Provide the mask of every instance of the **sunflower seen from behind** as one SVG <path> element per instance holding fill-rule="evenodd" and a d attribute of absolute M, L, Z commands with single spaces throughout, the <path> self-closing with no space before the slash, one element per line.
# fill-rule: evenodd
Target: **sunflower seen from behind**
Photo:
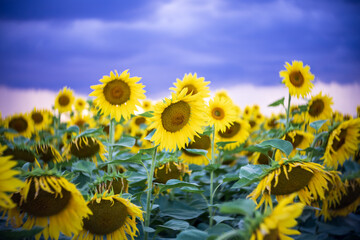
<path fill-rule="evenodd" d="M 74 102 L 75 98 L 72 90 L 66 87 L 63 88 L 63 89 L 59 91 L 58 95 L 56 96 L 54 108 L 58 110 L 60 114 L 61 113 L 68 112 L 72 110 L 72 106 Z"/>
<path fill-rule="evenodd" d="M 203 76 L 198 78 L 196 73 L 193 74 L 189 73 L 190 74 L 185 74 L 182 80 L 178 79 L 176 83 L 174 83 L 175 87 L 176 88 L 170 88 L 170 90 L 172 90 L 177 94 L 179 94 L 182 90 L 186 88 L 187 90 L 186 95 L 197 95 L 201 98 L 206 98 L 210 96 L 210 91 L 208 86 L 207 85 L 211 82 L 206 82 Z"/>
<path fill-rule="evenodd" d="M 199 136 L 203 131 L 202 127 L 206 125 L 206 120 L 205 105 L 203 99 L 196 95 L 186 95 L 187 91 L 185 88 L 178 94 L 172 93 L 172 99 L 165 98 L 165 100 L 157 103 L 154 109 L 154 115 L 151 120 L 152 124 L 148 127 L 151 129 L 156 129 L 150 141 L 155 141 L 155 145 L 159 145 L 160 150 L 174 151 L 176 148 L 183 149 L 190 139 L 190 141 L 194 141 L 194 136 Z"/>
<path fill-rule="evenodd" d="M 209 101 L 209 107 L 207 112 L 208 114 L 208 121 L 210 125 L 215 127 L 215 131 L 219 131 L 224 132 L 227 128 L 231 127 L 231 123 L 235 121 L 237 118 L 237 113 L 233 104 L 231 100 L 227 98 L 214 97 L 214 98 Z"/>
<path fill-rule="evenodd" d="M 308 104 L 308 108 L 306 114 L 306 119 L 310 122 L 316 121 L 319 120 L 331 119 L 332 115 L 332 110 L 331 106 L 333 102 L 332 98 L 327 95 L 322 95 L 322 91 L 317 95 L 312 97 Z"/>
<path fill-rule="evenodd" d="M 299 98 L 300 96 L 304 98 L 310 93 L 314 85 L 313 85 L 312 81 L 313 81 L 315 77 L 314 76 L 310 71 L 310 66 L 307 65 L 303 66 L 303 62 L 294 60 L 291 64 L 287 62 L 286 62 L 284 66 L 286 69 L 279 72 L 279 76 L 283 78 L 282 83 L 283 83 L 288 87 L 290 95 Z"/>
<path fill-rule="evenodd" d="M 34 127 L 33 122 L 31 118 L 28 114 L 13 114 L 15 115 L 8 116 L 5 120 L 5 128 L 7 128 L 15 131 L 11 131 L 5 132 L 5 136 L 9 139 L 12 140 L 16 137 L 22 136 L 27 138 L 31 138 L 32 134 L 34 131 Z"/>
<path fill-rule="evenodd" d="M 95 97 L 94 102 L 99 108 L 105 117 L 109 115 L 117 121 L 120 121 L 122 117 L 127 121 L 137 108 L 136 106 L 141 106 L 140 100 L 145 99 L 145 90 L 143 90 L 144 86 L 139 82 L 141 78 L 139 77 L 130 77 L 130 73 L 126 70 L 119 75 L 115 69 L 115 74 L 112 70 L 110 73 L 110 76 L 105 75 L 102 79 L 99 80 L 102 84 L 90 86 L 94 91 L 89 95 Z"/>

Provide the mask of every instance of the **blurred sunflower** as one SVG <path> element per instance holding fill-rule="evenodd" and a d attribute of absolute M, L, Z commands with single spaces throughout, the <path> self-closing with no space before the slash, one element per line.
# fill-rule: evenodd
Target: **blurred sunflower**
<path fill-rule="evenodd" d="M 109 139 L 110 125 L 110 121 L 108 118 L 102 117 L 97 121 L 97 126 L 100 127 L 102 127 L 104 132 L 106 135 L 106 139 Z M 114 138 L 115 142 L 119 140 L 121 138 L 124 129 L 122 125 L 118 123 L 116 123 L 115 126 Z"/>
<path fill-rule="evenodd" d="M 264 128 L 267 130 L 276 129 L 280 128 L 280 124 L 278 120 L 280 119 L 279 116 L 274 114 L 273 112 L 270 117 L 265 119 L 265 120 Z"/>
<path fill-rule="evenodd" d="M 128 188 L 129 184 L 127 179 L 120 174 L 121 175 L 110 176 L 106 174 L 102 177 L 102 178 L 95 182 L 96 188 L 97 193 L 102 193 L 106 191 L 109 192 L 113 191 L 114 194 L 128 193 Z"/>
<path fill-rule="evenodd" d="M 303 150 L 311 146 L 312 143 L 314 139 L 314 135 L 313 134 L 298 130 L 293 130 L 288 132 L 281 138 L 284 140 L 288 141 L 292 144 L 293 148 L 292 152 L 290 153 L 289 157 L 293 157 L 298 151 L 300 154 L 305 154 L 305 152 L 304 151 L 300 151 L 300 152 L 296 149 L 298 148 Z"/>
<path fill-rule="evenodd" d="M 274 151 L 270 150 L 266 153 L 268 154 L 264 154 L 259 152 L 254 152 L 249 158 L 249 162 L 253 164 L 262 164 L 269 165 L 270 163 L 270 159 L 272 156 Z"/>
<path fill-rule="evenodd" d="M 357 117 L 360 118 L 360 105 L 358 105 L 357 108 Z"/>
<path fill-rule="evenodd" d="M 32 163 L 37 163 L 36 155 L 34 153 L 29 147 L 23 146 L 16 146 L 13 148 L 8 148 L 4 151 L 3 155 L 6 156 L 12 156 L 13 161 L 14 160 L 18 160 Z"/>
<path fill-rule="evenodd" d="M 177 149 L 182 149 L 189 140 L 194 142 L 194 137 L 203 132 L 202 127 L 206 124 L 205 105 L 203 100 L 196 95 L 186 95 L 186 88 L 178 94 L 172 93 L 172 98 L 170 99 L 165 98 L 165 100 L 157 103 L 155 106 L 154 116 L 152 118 L 152 124 L 148 127 L 151 129 L 157 129 L 150 140 L 155 141 L 155 145 L 159 145 L 160 150 L 164 149 L 170 151 Z"/>
<path fill-rule="evenodd" d="M 242 115 L 242 118 L 247 120 L 250 119 L 253 113 L 253 110 L 251 106 L 247 105 L 246 105 Z"/>
<path fill-rule="evenodd" d="M 59 112 L 60 113 L 67 112 L 72 110 L 72 106 L 75 98 L 74 99 L 73 91 L 70 89 L 66 87 L 65 87 L 61 90 L 60 90 L 55 100 L 55 103 L 54 108 L 58 110 Z"/>
<path fill-rule="evenodd" d="M 79 97 L 75 99 L 75 103 L 74 104 L 75 110 L 79 112 L 80 113 L 87 108 L 87 104 L 88 105 L 86 101 L 85 100 L 85 99 Z"/>
<path fill-rule="evenodd" d="M 141 108 L 142 106 L 143 111 L 145 112 L 153 110 L 153 105 L 152 101 L 148 100 L 143 100 L 142 103 Z"/>
<path fill-rule="evenodd" d="M 227 129 L 223 132 L 219 131 L 216 131 L 215 138 L 215 142 L 235 141 L 235 143 L 230 143 L 226 145 L 225 145 L 224 149 L 227 150 L 232 150 L 239 146 L 246 141 L 250 134 L 249 132 L 250 128 L 250 126 L 246 120 L 243 120 L 238 118 L 238 119 L 233 122 L 231 126 L 226 128 Z"/>
<path fill-rule="evenodd" d="M 96 165 L 97 163 L 97 156 L 99 156 L 103 162 L 104 160 L 104 155 L 107 151 L 104 146 L 102 142 L 97 139 L 93 137 L 85 136 L 81 137 L 78 137 L 74 139 L 69 143 L 65 145 L 65 150 L 64 148 L 63 156 L 67 158 L 68 160 L 73 156 L 77 157 L 79 159 L 91 159 Z"/>
<path fill-rule="evenodd" d="M 181 163 L 175 163 L 177 162 L 170 161 L 160 166 L 155 168 L 154 173 L 154 182 L 165 184 L 166 184 L 168 180 L 173 179 L 177 179 L 182 180 L 185 173 L 190 173 L 190 172 L 188 168 L 188 165 L 180 162 Z"/>
<path fill-rule="evenodd" d="M 14 132 L 5 132 L 5 135 L 8 139 L 12 140 L 16 137 L 21 136 L 23 136 L 27 138 L 31 138 L 32 134 L 34 131 L 34 127 L 33 122 L 29 115 L 27 114 L 15 114 L 11 116 L 8 116 L 5 120 L 5 128 L 11 129 L 16 131 L 16 133 Z"/>
<path fill-rule="evenodd" d="M 34 176 L 26 178 L 25 186 L 21 189 L 19 193 L 15 193 L 11 199 L 18 205 L 8 211 L 8 219 L 16 228 L 21 226 L 25 229 L 31 229 L 35 226 L 45 227 L 39 234 L 35 235 L 35 239 L 40 239 L 41 235 L 46 239 L 58 239 L 60 232 L 69 237 L 79 232 L 82 228 L 82 219 L 91 213 L 81 193 L 76 189 L 75 185 L 67 181 L 65 178 L 52 175 L 46 175 L 42 176 Z M 23 225 L 23 219 L 25 214 L 27 215 L 25 223 Z"/>
<path fill-rule="evenodd" d="M 289 88 L 289 92 L 291 96 L 296 96 L 298 99 L 301 95 L 304 99 L 310 92 L 314 85 L 311 81 L 315 80 L 314 79 L 314 75 L 310 72 L 310 66 L 306 65 L 304 68 L 302 61 L 298 61 L 294 60 L 291 65 L 287 61 L 285 65 L 284 65 L 286 69 L 279 72 L 279 76 L 283 78 L 282 83 L 283 83 Z"/>
<path fill-rule="evenodd" d="M 40 157 L 38 158 L 42 160 L 46 163 L 52 162 L 57 163 L 64 161 L 60 154 L 52 145 L 43 143 L 44 144 L 39 144 L 35 146 L 35 150 L 36 154 Z"/>
<path fill-rule="evenodd" d="M 232 101 L 232 100 L 227 91 L 223 89 L 221 90 L 219 90 L 215 92 L 215 97 L 224 98 L 228 99 L 228 100 Z"/>
<path fill-rule="evenodd" d="M 83 131 L 87 129 L 88 128 L 94 128 L 96 124 L 95 120 L 89 115 L 81 114 L 75 114 L 75 115 L 71 117 L 69 124 L 70 126 L 75 125 L 79 127 L 80 131 Z"/>
<path fill-rule="evenodd" d="M 9 195 L 7 194 L 12 193 L 13 193 L 17 191 L 22 187 L 24 186 L 24 182 L 23 182 L 15 177 L 13 176 L 20 174 L 20 171 L 15 170 L 11 169 L 18 163 L 15 161 L 11 161 L 12 157 L 13 156 L 3 156 L 3 152 L 6 150 L 7 146 L 4 146 L 0 145 L 0 187 L 1 185 L 0 192 L 0 208 L 8 209 L 16 206 Z"/>
<path fill-rule="evenodd" d="M 323 199 L 325 198 L 325 192 L 328 188 L 328 182 L 332 183 L 331 173 L 327 172 L 322 165 L 316 163 L 301 161 L 290 161 L 282 159 L 272 168 L 263 177 L 257 186 L 247 197 L 253 199 L 255 203 L 260 196 L 262 197 L 257 205 L 258 209 L 265 201 L 265 207 L 269 206 L 273 208 L 271 197 L 271 194 L 276 196 L 278 200 L 290 194 L 295 193 L 299 196 L 300 201 L 310 206 L 312 200 Z"/>
<path fill-rule="evenodd" d="M 142 106 L 138 100 L 145 99 L 145 90 L 143 90 L 144 86 L 140 83 L 136 83 L 142 78 L 138 77 L 131 77 L 127 69 L 119 75 L 115 69 L 115 74 L 111 71 L 109 76 L 103 76 L 103 78 L 99 80 L 102 84 L 90 86 L 94 91 L 89 95 L 97 98 L 93 102 L 100 108 L 102 113 L 106 116 L 111 116 L 111 118 L 115 118 L 116 121 L 120 121 L 122 117 L 127 121 L 135 111 L 137 106 Z"/>
<path fill-rule="evenodd" d="M 301 111 L 298 105 L 292 105 L 290 108 L 290 115 L 291 113 L 292 120 L 291 120 L 293 124 L 303 124 L 305 121 L 305 115 L 306 115 L 304 111 Z"/>
<path fill-rule="evenodd" d="M 209 124 L 215 126 L 215 131 L 219 131 L 224 132 L 227 128 L 231 127 L 231 123 L 235 121 L 237 119 L 237 115 L 234 107 L 231 100 L 230 100 L 226 98 L 215 97 L 209 101 L 209 107 L 207 113 L 208 114 Z"/>
<path fill-rule="evenodd" d="M 297 225 L 296 218 L 302 214 L 303 209 L 305 205 L 301 203 L 296 203 L 292 204 L 296 194 L 291 194 L 291 195 L 279 201 L 278 205 L 271 212 L 269 211 L 265 213 L 261 223 L 259 223 L 257 227 L 252 233 L 250 240 L 285 239 L 294 239 L 286 235 L 298 235 L 302 234 L 297 230 L 291 229 L 291 228 Z"/>
<path fill-rule="evenodd" d="M 308 105 L 308 109 L 306 113 L 306 119 L 310 122 L 321 120 L 330 119 L 332 116 L 332 110 L 331 106 L 333 103 L 332 98 L 326 95 L 322 96 L 322 95 L 321 91 L 318 95 L 312 97 Z"/>
<path fill-rule="evenodd" d="M 352 119 L 344 122 L 339 125 L 331 132 L 327 142 L 325 152 L 323 157 L 324 161 L 324 165 L 331 167 L 335 169 L 338 167 L 338 164 L 342 165 L 352 155 L 358 150 L 358 146 L 360 143 L 360 118 L 355 118 L 357 119 Z"/>
<path fill-rule="evenodd" d="M 176 88 L 170 88 L 170 90 L 172 90 L 177 94 L 179 94 L 182 90 L 186 88 L 187 90 L 186 95 L 199 95 L 197 96 L 203 99 L 204 98 L 210 97 L 210 92 L 209 87 L 206 86 L 211 82 L 205 82 L 204 77 L 197 78 L 197 74 L 192 75 L 190 72 L 189 74 L 185 74 L 183 79 L 182 80 L 178 79 L 176 83 L 174 83 L 174 84 Z"/>
<path fill-rule="evenodd" d="M 182 153 L 179 158 L 180 159 L 184 161 L 182 162 L 189 164 L 206 165 L 210 162 L 207 160 L 211 158 L 211 140 L 209 136 L 207 135 L 200 135 L 199 137 L 195 135 L 194 141 L 191 142 L 187 144 L 187 145 L 183 150 L 182 148 Z M 194 153 L 187 151 L 189 149 L 198 149 L 207 150 L 207 152 L 206 156 L 204 156 L 200 154 Z"/>
<path fill-rule="evenodd" d="M 130 134 L 133 135 L 137 132 L 142 130 L 146 129 L 146 128 L 149 123 L 149 122 L 148 118 L 141 116 L 134 116 L 130 121 Z"/>
<path fill-rule="evenodd" d="M 48 115 L 48 111 L 44 110 L 41 110 L 34 108 L 30 114 L 30 116 L 33 121 L 33 123 L 35 130 L 44 130 L 48 128 L 51 122 L 50 120 L 51 120 L 49 116 Z"/>
<path fill-rule="evenodd" d="M 72 239 L 83 240 L 91 240 L 95 238 L 96 240 L 111 239 L 115 239 L 124 240 L 130 238 L 133 240 L 137 235 L 138 230 L 136 226 L 136 218 L 138 218 L 142 221 L 144 221 L 140 207 L 136 206 L 127 199 L 122 198 L 117 195 L 107 195 L 107 192 L 104 192 L 103 196 L 98 197 L 96 194 L 87 204 L 87 205 L 94 214 L 83 219 L 83 227 L 82 231 L 75 235 Z"/>

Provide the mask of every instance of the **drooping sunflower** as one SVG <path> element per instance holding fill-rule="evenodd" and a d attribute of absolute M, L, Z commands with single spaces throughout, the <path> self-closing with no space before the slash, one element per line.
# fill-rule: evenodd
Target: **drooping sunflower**
<path fill-rule="evenodd" d="M 113 191 L 113 193 L 116 194 L 128 193 L 128 189 L 129 185 L 127 178 L 125 177 L 121 174 L 115 173 L 117 174 L 112 173 L 111 175 L 105 173 L 105 175 L 95 182 L 96 190 L 96 192 L 101 193 L 106 192 L 104 191 L 111 192 Z"/>
<path fill-rule="evenodd" d="M 138 218 L 142 221 L 144 221 L 142 214 L 144 213 L 139 207 L 132 203 L 127 199 L 123 198 L 118 195 L 108 195 L 106 190 L 103 195 L 98 197 L 96 194 L 87 204 L 93 214 L 83 219 L 83 230 L 74 236 L 73 240 L 90 240 L 95 239 L 99 240 L 108 239 L 115 239 L 124 240 L 130 238 L 133 240 L 137 235 L 138 230 L 136 226 L 136 218 Z"/>
<path fill-rule="evenodd" d="M 328 190 L 328 182 L 332 183 L 331 173 L 327 172 L 322 165 L 311 162 L 286 160 L 283 159 L 277 162 L 278 164 L 274 165 L 261 180 L 258 185 L 247 197 L 252 199 L 256 203 L 258 208 L 265 202 L 265 207 L 269 206 L 273 209 L 271 195 L 275 195 L 278 200 L 290 194 L 295 193 L 299 196 L 300 201 L 310 206 L 312 200 L 325 199 L 325 190 Z M 261 197 L 259 203 L 256 202 L 259 197 Z"/>
<path fill-rule="evenodd" d="M 103 78 L 99 80 L 102 84 L 90 86 L 94 91 L 89 95 L 97 98 L 93 102 L 100 108 L 102 113 L 106 116 L 110 116 L 118 121 L 123 117 L 127 121 L 137 108 L 135 106 L 141 106 L 140 100 L 145 98 L 145 90 L 143 90 L 144 87 L 145 86 L 137 82 L 142 78 L 138 77 L 131 77 L 127 69 L 119 75 L 115 69 L 115 73 L 111 71 L 109 76 L 103 76 Z"/>
<path fill-rule="evenodd" d="M 182 180 L 184 175 L 187 173 L 189 174 L 190 172 L 188 168 L 188 165 L 180 162 L 178 163 L 171 161 L 160 166 L 155 168 L 154 173 L 154 182 L 164 184 L 166 184 L 168 180 L 173 179 L 177 179 Z"/>
<path fill-rule="evenodd" d="M 107 151 L 105 147 L 102 142 L 97 139 L 93 137 L 85 136 L 81 136 L 83 137 L 78 137 L 74 139 L 66 145 L 63 153 L 63 157 L 65 157 L 69 160 L 72 156 L 74 156 L 80 159 L 91 159 L 96 165 L 97 163 L 97 156 L 99 156 L 103 162 L 104 161 L 105 157 L 104 155 Z"/>
<path fill-rule="evenodd" d="M 253 164 L 260 164 L 269 165 L 270 163 L 270 159 L 272 156 L 274 151 L 270 150 L 266 153 L 268 154 L 264 154 L 259 152 L 255 152 L 250 156 L 249 157 L 249 162 Z"/>
<path fill-rule="evenodd" d="M 182 162 L 189 164 L 206 165 L 210 162 L 207 160 L 211 158 L 211 138 L 207 135 L 200 135 L 199 137 L 195 137 L 194 141 L 190 142 L 183 150 L 182 148 L 182 153 L 179 158 L 180 159 L 184 161 Z M 204 156 L 200 154 L 194 153 L 187 151 L 187 149 L 198 149 L 207 150 L 207 152 L 206 156 Z"/>
<path fill-rule="evenodd" d="M 190 72 L 189 74 L 185 74 L 183 79 L 182 80 L 178 79 L 176 83 L 174 83 L 174 84 L 176 88 L 170 88 L 171 91 L 172 89 L 175 93 L 179 94 L 183 89 L 187 88 L 186 96 L 187 95 L 197 95 L 201 98 L 206 98 L 210 96 L 210 92 L 209 87 L 206 86 L 211 82 L 205 82 L 205 81 L 204 77 L 197 78 L 197 74 L 192 75 Z"/>
<path fill-rule="evenodd" d="M 50 118 L 48 115 L 48 111 L 44 110 L 41 110 L 34 108 L 30 114 L 30 116 L 33 121 L 33 123 L 35 130 L 44 130 L 48 128 L 50 124 Z"/>
<path fill-rule="evenodd" d="M 298 148 L 303 150 L 311 146 L 312 143 L 314 139 L 314 135 L 313 134 L 298 130 L 293 130 L 288 132 L 281 138 L 284 140 L 288 141 L 292 144 L 293 148 L 292 152 L 290 153 L 289 157 L 293 157 L 298 151 L 300 154 L 305 154 L 305 152 L 304 151 L 300 151 L 300 152 L 296 149 Z"/>
<path fill-rule="evenodd" d="M 8 148 L 4 151 L 3 155 L 6 156 L 12 156 L 12 159 L 18 161 L 18 160 L 32 163 L 37 162 L 36 156 L 32 150 L 28 147 L 24 146 L 14 146 L 14 148 Z"/>
<path fill-rule="evenodd" d="M 332 110 L 331 106 L 333 103 L 332 98 L 326 95 L 323 96 L 321 91 L 318 95 L 312 97 L 308 105 L 308 109 L 306 113 L 306 119 L 310 122 L 316 121 L 319 120 L 330 119 L 332 116 Z"/>
<path fill-rule="evenodd" d="M 152 118 L 152 124 L 148 127 L 151 129 L 157 129 L 151 139 L 151 140 L 155 142 L 155 145 L 159 145 L 160 150 L 164 149 L 170 151 L 177 149 L 175 148 L 181 149 L 185 147 L 189 140 L 194 142 L 194 137 L 203 132 L 202 128 L 206 123 L 205 105 L 203 100 L 196 95 L 186 95 L 187 91 L 188 90 L 184 89 L 178 94 L 172 93 L 172 99 L 165 98 L 164 102 L 160 102 L 155 105 L 154 114 Z"/>
<path fill-rule="evenodd" d="M 17 164 L 16 161 L 12 161 L 12 156 L 3 156 L 3 152 L 6 150 L 7 146 L 4 146 L 0 145 L 0 187 L 1 185 L 0 192 L 0 208 L 8 209 L 16 206 L 9 195 L 7 194 L 17 192 L 20 188 L 24 186 L 24 182 L 23 182 L 14 176 L 17 175 L 21 172 L 11 169 Z"/>
<path fill-rule="evenodd" d="M 233 102 L 226 98 L 215 97 L 209 101 L 209 107 L 207 113 L 208 114 L 209 124 L 215 126 L 215 130 L 218 131 L 224 132 L 227 128 L 231 127 L 231 123 L 235 121 L 236 120 L 238 116 L 234 107 L 232 103 Z"/>
<path fill-rule="evenodd" d="M 72 110 L 72 106 L 75 98 L 74 99 L 73 91 L 70 89 L 66 87 L 65 87 L 61 90 L 60 90 L 55 100 L 55 104 L 54 106 L 59 112 L 60 113 L 67 112 Z"/>
<path fill-rule="evenodd" d="M 35 146 L 35 148 L 36 154 L 40 157 L 38 158 L 42 160 L 46 163 L 52 162 L 57 163 L 64 161 L 60 154 L 51 144 L 47 144 L 43 143 L 44 144 L 39 144 Z"/>
<path fill-rule="evenodd" d="M 289 92 L 291 96 L 296 96 L 298 99 L 301 95 L 304 99 L 310 92 L 314 85 L 311 81 L 315 80 L 314 79 L 314 75 L 310 72 L 310 66 L 307 65 L 303 66 L 303 62 L 294 60 L 291 66 L 288 62 L 283 66 L 287 69 L 279 72 L 279 76 L 283 78 L 282 83 L 283 83 L 289 88 Z"/>
<path fill-rule="evenodd" d="M 85 100 L 85 99 L 79 97 L 75 99 L 75 104 L 74 102 L 75 110 L 78 111 L 80 113 L 85 109 L 86 109 L 88 104 L 87 103 Z"/>
<path fill-rule="evenodd" d="M 82 228 L 82 219 L 92 213 L 86 205 L 86 203 L 81 194 L 74 185 L 64 178 L 53 175 L 44 175 L 42 176 L 32 176 L 27 178 L 24 186 L 19 193 L 15 193 L 11 199 L 18 205 L 8 211 L 8 219 L 16 228 L 21 226 L 25 229 L 31 229 L 35 226 L 45 227 L 35 238 L 38 239 L 43 235 L 45 239 L 58 239 L 60 232 L 69 237 L 79 232 Z M 27 217 L 23 225 L 23 220 L 25 213 Z"/>
<path fill-rule="evenodd" d="M 246 141 L 250 134 L 249 132 L 250 128 L 250 127 L 249 123 L 245 120 L 239 119 L 238 117 L 238 119 L 233 122 L 232 122 L 231 126 L 226 128 L 227 129 L 223 132 L 220 131 L 216 131 L 215 136 L 215 142 L 228 142 L 235 141 L 235 143 L 230 143 L 226 145 L 225 145 L 224 149 L 227 150 L 232 150 L 239 146 Z"/>
<path fill-rule="evenodd" d="M 324 165 L 337 169 L 339 163 L 341 165 L 352 155 L 358 150 L 358 146 L 360 143 L 360 118 L 355 118 L 357 119 L 352 119 L 344 122 L 339 125 L 330 133 L 323 158 L 324 160 Z"/>
<path fill-rule="evenodd" d="M 21 136 L 23 136 L 27 138 L 31 138 L 32 134 L 34 131 L 34 127 L 33 122 L 28 114 L 15 114 L 11 116 L 8 116 L 5 120 L 5 128 L 11 129 L 16 131 L 18 133 L 12 132 L 5 132 L 5 136 L 9 139 L 12 140 L 16 137 Z"/>
<path fill-rule="evenodd" d="M 279 201 L 278 205 L 271 212 L 269 211 L 266 212 L 262 221 L 256 228 L 252 233 L 250 240 L 279 239 L 293 239 L 286 235 L 297 235 L 301 234 L 298 230 L 290 229 L 297 225 L 296 218 L 300 216 L 302 212 L 305 205 L 301 203 L 293 203 L 296 194 L 292 194 L 287 197 Z"/>
<path fill-rule="evenodd" d="M 87 129 L 88 128 L 94 128 L 96 124 L 95 120 L 89 115 L 81 114 L 82 115 L 76 114 L 72 117 L 71 118 L 69 123 L 70 127 L 71 125 L 75 125 L 79 127 L 80 131 L 83 131 Z"/>

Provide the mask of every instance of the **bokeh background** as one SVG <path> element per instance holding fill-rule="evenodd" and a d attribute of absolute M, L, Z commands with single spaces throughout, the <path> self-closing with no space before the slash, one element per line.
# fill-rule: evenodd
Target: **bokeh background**
<path fill-rule="evenodd" d="M 109 0 L 105 1 L 83 0 L 0 0 L 0 110 L 4 116 L 18 112 L 30 111 L 34 106 L 50 108 L 57 93 L 65 85 L 74 90 L 76 95 L 85 97 L 91 92 L 90 85 L 96 85 L 101 77 L 116 69 L 120 72 L 128 68 L 131 75 L 141 77 L 149 98 L 155 100 L 169 96 L 169 89 L 178 78 L 182 79 L 185 73 L 196 73 L 211 82 L 210 90 L 226 89 L 237 104 L 243 107 L 248 104 L 259 104 L 263 113 L 268 114 L 275 109 L 267 108 L 268 103 L 287 95 L 287 89 L 281 83 L 279 71 L 284 69 L 285 61 L 300 60 L 311 66 L 311 71 L 315 76 L 315 88 L 312 95 L 322 92 L 333 97 L 334 102 L 333 109 L 345 113 L 355 114 L 356 106 L 360 104 L 360 1 L 312 0 L 293 1 L 289 0 L 258 0 L 254 1 L 236 0 L 139 0 L 129 1 Z"/>

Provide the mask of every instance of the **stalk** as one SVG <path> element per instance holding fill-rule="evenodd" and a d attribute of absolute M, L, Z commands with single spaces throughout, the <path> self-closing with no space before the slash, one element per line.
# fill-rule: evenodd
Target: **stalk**
<path fill-rule="evenodd" d="M 289 126 L 290 118 L 290 110 L 291 96 L 289 92 L 288 103 L 288 105 L 286 115 L 286 119 L 287 117 L 286 122 L 286 127 L 285 129 L 287 130 Z"/>
<path fill-rule="evenodd" d="M 209 215 L 209 226 L 212 227 L 213 223 L 213 196 L 214 198 L 213 189 L 214 182 L 213 184 L 214 176 L 214 171 L 215 170 L 211 169 L 210 176 L 210 198 Z M 212 153 L 211 156 L 211 164 L 215 164 L 215 154 L 214 150 L 215 146 L 213 145 L 215 145 L 214 141 L 215 137 L 215 125 L 213 125 L 212 133 L 211 148 Z"/>
<path fill-rule="evenodd" d="M 109 154 L 108 161 L 110 162 L 112 161 L 113 151 L 113 145 L 115 141 L 114 140 L 114 134 L 115 128 L 114 130 L 115 124 L 115 119 L 113 118 L 110 119 L 109 134 L 109 144 L 110 144 L 108 148 L 108 156 Z M 108 164 L 108 172 L 110 172 L 110 171 L 114 169 L 112 169 L 110 164 Z"/>

